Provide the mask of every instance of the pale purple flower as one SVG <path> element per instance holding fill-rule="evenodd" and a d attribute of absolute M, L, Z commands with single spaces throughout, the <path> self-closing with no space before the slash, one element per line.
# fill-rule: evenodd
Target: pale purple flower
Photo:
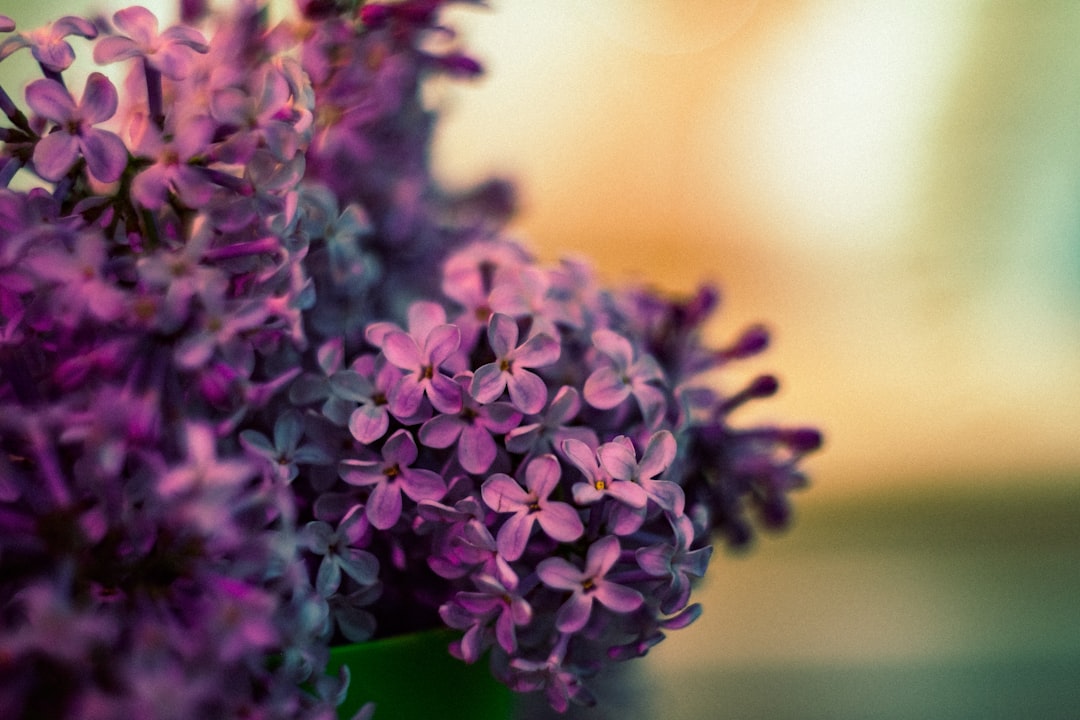
<path fill-rule="evenodd" d="M 402 428 L 389 437 L 383 447 L 381 460 L 343 460 L 338 471 L 344 481 L 353 485 L 361 486 L 374 485 L 366 506 L 367 517 L 377 529 L 384 530 L 393 526 L 402 514 L 402 491 L 415 502 L 441 499 L 446 493 L 446 484 L 442 477 L 431 470 L 410 467 L 418 456 L 418 449 L 410 433 Z"/>
<path fill-rule="evenodd" d="M 482 474 L 490 468 L 496 457 L 498 449 L 493 436 L 504 434 L 518 425 L 522 416 L 513 405 L 503 402 L 495 402 L 482 406 L 463 393 L 463 406 L 461 411 L 455 414 L 443 413 L 437 414 L 422 425 L 418 433 L 419 440 L 426 446 L 437 448 L 447 448 L 456 443 L 457 457 L 465 471 L 475 474 Z M 468 384 L 470 376 L 467 372 L 458 376 L 459 382 L 463 387 Z"/>
<path fill-rule="evenodd" d="M 160 33 L 158 19 L 153 13 L 141 6 L 133 6 L 114 12 L 113 20 L 118 29 L 127 35 L 110 35 L 99 40 L 94 47 L 94 61 L 102 65 L 140 56 L 149 67 L 174 80 L 181 80 L 186 77 L 192 66 L 192 52 L 205 53 L 208 49 L 205 39 L 198 31 L 183 25 L 173 26 Z"/>
<path fill-rule="evenodd" d="M 33 30 L 17 33 L 5 39 L 0 45 L 0 61 L 19 49 L 29 47 L 33 56 L 44 70 L 59 73 L 69 68 L 76 56 L 70 44 L 64 38 L 73 35 L 89 39 L 95 38 L 98 33 L 93 24 L 84 18 L 73 16 L 65 16 L 49 24 Z M 8 18 L 0 16 L 0 31 L 13 31 L 16 25 Z"/>
<path fill-rule="evenodd" d="M 126 146 L 115 133 L 93 126 L 111 118 L 117 110 L 118 96 L 115 87 L 102 73 L 94 72 L 88 76 L 82 99 L 77 105 L 68 90 L 58 82 L 47 77 L 33 82 L 26 89 L 26 102 L 37 114 L 56 125 L 54 130 L 40 139 L 35 146 L 33 156 L 35 170 L 46 180 L 56 181 L 63 177 L 81 156 L 85 159 L 90 175 L 103 182 L 112 182 L 120 177 L 127 165 L 128 155 Z"/>
<path fill-rule="evenodd" d="M 636 460 L 635 448 L 631 440 L 625 436 L 620 436 L 598 448 L 597 455 L 601 465 L 614 479 L 634 482 L 641 486 L 649 497 L 665 510 L 678 516 L 683 514 L 685 500 L 682 488 L 674 482 L 656 479 L 671 465 L 677 451 L 677 445 L 674 437 L 669 430 L 662 430 L 651 437 L 640 460 Z"/>
<path fill-rule="evenodd" d="M 629 340 L 612 330 L 600 329 L 592 333 L 593 344 L 605 360 L 586 380 L 583 390 L 585 400 L 594 407 L 605 410 L 617 407 L 632 395 L 636 399 L 646 425 L 652 429 L 662 420 L 666 405 L 663 392 L 652 383 L 662 383 L 664 379 L 663 371 L 652 356 L 642 352 L 638 354 Z"/>
<path fill-rule="evenodd" d="M 590 505 L 609 498 L 615 502 L 610 507 L 609 527 L 618 535 L 627 535 L 639 529 L 644 521 L 648 495 L 641 486 L 628 480 L 616 479 L 599 463 L 597 452 L 583 442 L 573 439 L 568 439 L 562 443 L 562 450 L 567 459 L 581 471 L 585 478 L 584 482 L 575 483 L 571 488 L 574 500 L 578 505 Z"/>
<path fill-rule="evenodd" d="M 443 372 L 442 367 L 459 348 L 460 332 L 456 326 L 445 323 L 445 312 L 439 304 L 428 302 L 415 302 L 409 308 L 409 333 L 392 326 L 378 323 L 368 328 L 367 334 L 368 340 L 380 348 L 389 362 L 406 372 L 395 386 L 389 399 L 391 413 L 400 418 L 414 416 L 418 411 L 425 395 L 436 410 L 446 413 L 458 413 L 462 407 L 462 390 L 452 378 Z"/>
<path fill-rule="evenodd" d="M 216 188 L 205 170 L 191 163 L 206 154 L 214 128 L 212 121 L 204 116 L 185 118 L 183 126 L 165 136 L 144 112 L 133 116 L 130 129 L 134 155 L 154 161 L 135 176 L 131 189 L 133 198 L 141 205 L 152 210 L 160 209 L 168 200 L 170 193 L 175 194 L 184 205 L 191 208 L 201 208 L 209 202 Z"/>
<path fill-rule="evenodd" d="M 204 492 L 223 492 L 230 494 L 255 474 L 255 466 L 248 461 L 237 459 L 219 460 L 217 456 L 217 439 L 212 429 L 204 423 L 188 422 L 185 427 L 186 460 L 168 470 L 157 483 L 157 492 L 166 497 Z"/>
<path fill-rule="evenodd" d="M 525 468 L 525 490 L 509 475 L 497 473 L 488 478 L 481 487 L 483 501 L 497 513 L 513 513 L 498 530 L 497 541 L 500 554 L 511 562 L 523 556 L 534 525 L 538 523 L 548 537 L 561 542 L 573 542 L 583 535 L 584 527 L 577 511 L 569 504 L 548 499 L 561 479 L 561 467 L 555 455 L 545 454 L 532 459 Z"/>
<path fill-rule="evenodd" d="M 618 538 L 609 535 L 601 538 L 589 546 L 583 570 L 561 557 L 546 558 L 537 565 L 537 573 L 542 582 L 552 589 L 570 591 L 571 595 L 558 610 L 556 617 L 556 628 L 562 633 L 576 633 L 585 627 L 591 617 L 594 601 L 617 613 L 629 613 L 640 607 L 645 600 L 638 590 L 608 580 L 606 576 L 618 560 L 621 550 Z"/>
<path fill-rule="evenodd" d="M 576 326 L 579 320 L 569 308 L 573 304 L 564 302 L 550 294 L 550 279 L 547 272 L 534 265 L 525 265 L 512 272 L 501 272 L 489 296 L 489 305 L 494 312 L 509 315 L 517 319 L 528 319 L 530 336 L 543 334 L 556 339 L 562 337 L 557 324 Z"/>
<path fill-rule="evenodd" d="M 490 346 L 496 357 L 494 361 L 478 368 L 473 377 L 469 392 L 481 403 L 489 403 L 495 400 L 507 389 L 512 404 L 524 413 L 533 414 L 540 412 L 547 403 L 547 387 L 543 379 L 528 369 L 551 365 L 559 359 L 561 348 L 559 342 L 545 334 L 535 334 L 522 344 L 517 345 L 519 331 L 516 321 L 507 315 L 497 313 L 491 316 L 488 327 L 488 338 Z"/>

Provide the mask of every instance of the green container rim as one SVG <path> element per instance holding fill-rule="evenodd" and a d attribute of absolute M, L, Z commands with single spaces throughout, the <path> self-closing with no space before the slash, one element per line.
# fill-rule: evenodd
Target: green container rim
<path fill-rule="evenodd" d="M 375 719 L 404 720 L 438 718 L 442 720 L 505 720 L 511 716 L 514 703 L 512 691 L 493 677 L 485 660 L 469 665 L 449 655 L 448 644 L 460 634 L 447 628 L 427 631 L 331 648 L 327 672 L 335 676 L 343 665 L 349 666 L 351 678 L 346 699 L 338 709 L 340 720 L 350 720 L 367 701 L 376 702 Z"/>

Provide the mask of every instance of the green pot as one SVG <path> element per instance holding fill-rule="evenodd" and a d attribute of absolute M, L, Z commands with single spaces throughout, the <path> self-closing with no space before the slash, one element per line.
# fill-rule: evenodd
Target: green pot
<path fill-rule="evenodd" d="M 448 654 L 447 646 L 458 634 L 448 630 L 435 630 L 332 648 L 328 671 L 335 676 L 342 665 L 350 667 L 351 679 L 346 700 L 337 710 L 340 720 L 349 720 L 365 702 L 376 702 L 375 720 L 509 720 L 514 705 L 512 691 L 491 676 L 487 662 L 483 661 L 468 665 Z"/>

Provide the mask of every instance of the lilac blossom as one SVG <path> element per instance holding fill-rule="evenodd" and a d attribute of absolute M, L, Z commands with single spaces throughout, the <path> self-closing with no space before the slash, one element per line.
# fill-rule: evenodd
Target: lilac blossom
<path fill-rule="evenodd" d="M 398 521 L 402 512 L 402 492 L 415 502 L 441 499 L 446 491 L 446 484 L 442 477 L 434 471 L 410 466 L 418 457 L 417 445 L 408 431 L 403 429 L 396 432 L 388 438 L 382 449 L 382 460 L 363 460 L 349 459 L 341 462 L 340 474 L 347 483 L 359 486 L 374 485 L 366 506 L 367 516 L 373 526 L 381 530 L 389 529 Z"/>
<path fill-rule="evenodd" d="M 173 26 L 160 33 L 158 18 L 142 6 L 132 6 L 115 12 L 112 20 L 123 34 L 111 35 L 101 38 L 94 47 L 94 61 L 102 65 L 137 57 L 142 58 L 147 66 L 174 80 L 183 80 L 192 67 L 192 53 L 207 53 L 208 46 L 202 34 L 192 28 L 182 25 Z"/>
<path fill-rule="evenodd" d="M 130 127 L 134 155 L 153 161 L 137 174 L 132 183 L 132 195 L 138 203 L 150 210 L 160 209 L 173 194 L 188 207 L 200 208 L 210 201 L 216 186 L 204 171 L 193 162 L 204 155 L 215 127 L 209 118 L 197 116 L 185 119 L 183 129 L 169 133 L 170 140 L 152 123 L 147 115 L 140 113 L 133 118 Z"/>
<path fill-rule="evenodd" d="M 316 465 L 328 465 L 333 463 L 333 458 L 325 448 L 315 443 L 300 444 L 304 434 L 304 418 L 297 410 L 289 409 L 280 415 L 275 422 L 272 439 L 254 429 L 248 429 L 241 432 L 238 437 L 241 444 L 250 453 L 265 460 L 271 472 L 276 479 L 286 482 L 292 482 L 300 472 L 299 464 Z"/>
<path fill-rule="evenodd" d="M 484 482 L 481 491 L 485 504 L 497 513 L 515 513 L 504 521 L 498 532 L 497 541 L 500 554 L 509 561 L 516 561 L 525 552 L 534 524 L 538 524 L 547 536 L 561 542 L 572 542 L 584 535 L 584 527 L 576 510 L 569 504 L 548 499 L 561 480 L 561 468 L 555 455 L 545 454 L 532 459 L 525 467 L 525 490 L 510 476 L 500 473 L 494 474 Z"/>
<path fill-rule="evenodd" d="M 102 182 L 116 181 L 127 166 L 128 156 L 127 149 L 120 138 L 114 133 L 93 126 L 113 117 L 117 109 L 118 97 L 115 87 L 103 74 L 95 72 L 88 77 L 82 98 L 77 104 L 65 87 L 55 80 L 46 78 L 32 82 L 26 89 L 27 104 L 41 117 L 55 124 L 55 129 L 38 141 L 34 149 L 34 168 L 45 180 L 56 181 L 65 175 L 80 157 L 85 159 L 89 173 Z"/>
<path fill-rule="evenodd" d="M 323 597 L 329 597 L 339 590 L 343 573 L 362 586 L 372 586 L 378 578 L 379 562 L 375 556 L 358 546 L 367 530 L 367 520 L 363 512 L 358 509 L 341 520 L 336 529 L 324 521 L 310 521 L 304 528 L 302 540 L 306 548 L 316 555 L 322 557 L 316 575 L 316 589 Z"/>
<path fill-rule="evenodd" d="M 466 631 L 451 651 L 457 650 L 463 660 L 468 663 L 476 662 L 490 643 L 489 635 L 493 637 L 500 647 L 507 653 L 515 653 L 518 648 L 516 627 L 528 625 L 533 618 L 533 611 L 527 600 L 520 594 L 518 577 L 510 570 L 498 576 L 484 575 L 473 576 L 476 591 L 461 591 L 455 594 L 451 602 L 440 607 L 440 615 L 449 626 Z"/>
<path fill-rule="evenodd" d="M 695 535 L 692 523 L 684 514 L 672 520 L 674 542 L 670 544 L 659 544 L 638 548 L 634 553 L 640 567 L 651 576 L 669 580 L 660 609 L 667 614 L 674 613 L 686 607 L 690 595 L 692 578 L 703 577 L 712 553 L 712 546 L 691 549 Z"/>
<path fill-rule="evenodd" d="M 641 486 L 649 497 L 663 509 L 680 517 L 683 513 L 685 500 L 683 490 L 677 483 L 657 479 L 671 464 L 675 458 L 677 443 L 670 431 L 663 430 L 652 435 L 639 461 L 632 443 L 626 436 L 620 436 L 598 448 L 597 456 L 602 467 L 616 480 L 631 481 Z"/>
<path fill-rule="evenodd" d="M 662 418 L 666 403 L 662 392 L 653 384 L 664 381 L 663 370 L 652 356 L 636 352 L 628 339 L 611 330 L 601 329 L 592 333 L 592 342 L 604 360 L 589 376 L 585 383 L 583 393 L 586 401 L 594 407 L 607 410 L 617 407 L 632 395 L 636 400 L 647 426 L 654 427 Z"/>
<path fill-rule="evenodd" d="M 456 446 L 458 460 L 467 472 L 478 474 L 486 473 L 496 458 L 498 447 L 493 436 L 502 435 L 518 425 L 522 416 L 512 404 L 501 402 L 480 405 L 463 393 L 463 408 L 457 414 L 441 413 L 429 419 L 419 428 L 418 437 L 424 445 L 435 448 L 444 448 Z M 465 388 L 472 378 L 469 374 L 461 374 L 458 382 Z"/>
<path fill-rule="evenodd" d="M 511 403 L 522 412 L 530 414 L 538 413 L 547 403 L 547 387 L 543 380 L 528 369 L 551 365 L 558 360 L 561 349 L 557 341 L 544 334 L 534 335 L 518 346 L 518 327 L 516 321 L 506 315 L 495 313 L 490 319 L 488 327 L 488 338 L 490 346 L 495 355 L 495 360 L 478 368 L 471 381 L 470 392 L 480 403 L 490 403 L 499 397 L 504 390 L 508 391 Z"/>
<path fill-rule="evenodd" d="M 644 521 L 648 495 L 641 486 L 627 479 L 615 479 L 599 461 L 599 451 L 576 439 L 568 439 L 562 443 L 562 452 L 567 458 L 584 476 L 584 482 L 575 483 L 571 488 L 575 502 L 580 505 L 592 505 L 611 499 L 611 503 L 605 503 L 610 514 L 609 525 L 617 535 L 626 535 L 637 531 Z"/>
<path fill-rule="evenodd" d="M 459 348 L 460 332 L 456 326 L 445 323 L 445 313 L 439 305 L 419 301 L 410 307 L 409 334 L 397 328 L 370 327 L 368 331 L 369 341 L 381 348 L 388 361 L 405 372 L 392 391 L 389 399 L 391 412 L 400 417 L 414 416 L 420 409 L 422 400 L 427 397 L 436 410 L 445 413 L 458 413 L 462 406 L 461 388 L 441 368 Z"/>
<path fill-rule="evenodd" d="M 587 426 L 570 424 L 575 420 L 581 408 L 580 393 L 572 386 L 564 385 L 556 392 L 544 413 L 534 422 L 522 424 L 508 432 L 505 439 L 507 449 L 514 453 L 535 454 L 560 448 L 563 441 L 572 438 L 590 444 L 596 445 L 596 432 Z"/>
<path fill-rule="evenodd" d="M 612 581 L 606 577 L 618 560 L 621 550 L 618 537 L 606 536 L 592 543 L 587 553 L 583 570 L 561 557 L 546 558 L 537 565 L 537 574 L 545 585 L 557 590 L 570 591 L 571 595 L 560 608 L 556 616 L 556 627 L 560 632 L 575 633 L 584 628 L 592 615 L 593 605 L 597 602 L 615 613 L 629 613 L 640 607 L 645 600 L 639 591 Z"/>
<path fill-rule="evenodd" d="M 0 45 L 0 61 L 19 49 L 27 47 L 44 70 L 57 73 L 67 70 L 75 59 L 75 52 L 65 38 L 73 35 L 88 39 L 95 39 L 98 33 L 93 24 L 86 19 L 74 16 L 65 16 L 40 28 L 25 32 L 19 32 L 5 39 Z M 10 31 L 15 29 L 15 24 L 8 18 L 2 18 L 7 22 L 0 22 L 0 31 Z"/>

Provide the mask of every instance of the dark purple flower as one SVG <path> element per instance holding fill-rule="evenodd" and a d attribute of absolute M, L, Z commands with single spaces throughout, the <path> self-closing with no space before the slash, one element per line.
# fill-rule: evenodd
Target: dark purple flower
<path fill-rule="evenodd" d="M 321 521 L 311 521 L 304 527 L 302 541 L 308 550 L 322 558 L 317 571 L 315 587 L 321 596 L 328 598 L 337 592 L 342 580 L 342 572 L 364 587 L 372 585 L 378 580 L 379 562 L 375 556 L 358 546 L 366 530 L 367 519 L 361 509 L 357 508 L 343 519 L 335 530 L 329 523 Z"/>
<path fill-rule="evenodd" d="M 475 474 L 485 473 L 495 460 L 498 449 L 493 436 L 504 434 L 519 424 L 522 415 L 513 405 L 502 402 L 480 405 L 463 393 L 463 408 L 458 414 L 437 414 L 422 425 L 418 434 L 421 444 L 436 448 L 446 448 L 456 443 L 458 460 L 466 471 Z M 458 376 L 463 387 L 468 385 L 470 374 L 464 373 Z"/>
<path fill-rule="evenodd" d="M 593 445 L 597 443 L 595 430 L 583 425 L 569 425 L 577 416 L 581 406 L 580 395 L 574 387 L 566 385 L 562 387 L 556 392 L 543 416 L 536 422 L 521 425 L 509 431 L 505 439 L 506 448 L 513 453 L 534 454 L 561 448 L 562 441 L 572 438 Z"/>
<path fill-rule="evenodd" d="M 651 576 L 670 579 L 660 606 L 662 611 L 669 614 L 677 612 L 686 607 L 691 591 L 691 577 L 703 577 L 712 553 L 712 546 L 691 550 L 695 535 L 693 525 L 686 515 L 671 519 L 674 536 L 674 542 L 638 548 L 634 553 L 640 567 Z"/>
<path fill-rule="evenodd" d="M 644 598 L 639 591 L 609 580 L 605 577 L 618 560 L 621 550 L 619 540 L 613 536 L 605 536 L 593 543 L 587 552 L 584 570 L 560 557 L 547 558 L 538 564 L 537 573 L 543 583 L 552 589 L 570 591 L 571 595 L 558 610 L 556 617 L 556 627 L 561 633 L 576 633 L 586 626 L 591 616 L 594 601 L 617 613 L 630 613 L 643 604 Z"/>
<path fill-rule="evenodd" d="M 547 454 L 534 458 L 525 468 L 525 490 L 510 476 L 500 473 L 494 474 L 485 481 L 481 489 L 484 502 L 497 513 L 515 513 L 507 518 L 497 533 L 497 541 L 500 554 L 511 562 L 523 556 L 534 524 L 538 523 L 545 534 L 559 542 L 573 542 L 583 535 L 584 527 L 576 510 L 567 503 L 549 500 L 549 496 L 561 480 L 561 467 L 555 455 Z"/>
<path fill-rule="evenodd" d="M 35 170 L 46 180 L 56 181 L 65 175 L 80 156 L 85 159 L 89 173 L 102 182 L 116 181 L 127 167 L 128 155 L 126 146 L 115 133 L 93 127 L 115 115 L 118 104 L 118 97 L 115 87 L 103 74 L 95 72 L 88 77 L 81 101 L 77 104 L 64 86 L 55 80 L 45 78 L 33 82 L 26 89 L 27 104 L 41 117 L 56 124 L 55 129 L 38 141 L 34 149 L 33 158 Z"/>
<path fill-rule="evenodd" d="M 469 664 L 478 660 L 490 642 L 487 637 L 490 633 L 506 653 L 513 653 L 517 651 L 516 627 L 526 625 L 532 620 L 533 611 L 529 603 L 519 592 L 519 582 L 516 574 L 508 569 L 498 577 L 490 575 L 479 575 L 472 578 L 477 591 L 461 591 L 455 594 L 451 602 L 440 607 L 440 615 L 449 626 L 466 631 L 456 645 L 462 659 Z"/>
<path fill-rule="evenodd" d="M 373 526 L 381 530 L 391 528 L 402 515 L 402 491 L 415 502 L 426 500 L 440 500 L 446 493 L 446 484 L 442 477 L 431 470 L 410 467 L 418 456 L 417 446 L 408 430 L 400 429 L 388 438 L 382 449 L 382 460 L 343 460 L 339 470 L 342 479 L 353 485 L 361 486 L 374 485 L 366 506 L 366 513 Z"/>

